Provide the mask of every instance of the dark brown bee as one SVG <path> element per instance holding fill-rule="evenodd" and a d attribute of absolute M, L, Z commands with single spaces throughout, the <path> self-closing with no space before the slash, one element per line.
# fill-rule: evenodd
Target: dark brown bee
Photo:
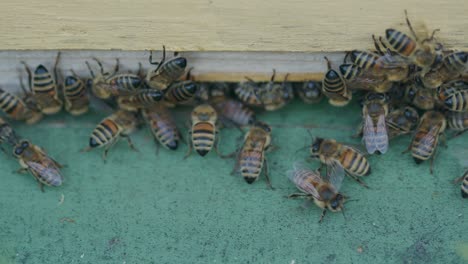
<path fill-rule="evenodd" d="M 225 95 L 221 97 L 212 97 L 211 101 L 210 101 L 213 106 L 220 115 L 220 119 L 223 123 L 226 118 L 228 122 L 232 122 L 236 125 L 243 126 L 254 123 L 256 119 L 255 113 L 250 109 L 240 102 L 226 97 Z"/>
<path fill-rule="evenodd" d="M 323 94 L 328 98 L 331 105 L 341 107 L 347 105 L 351 101 L 352 97 L 352 92 L 348 90 L 347 84 L 345 82 L 345 78 L 338 72 L 331 68 L 330 61 L 325 56 L 325 59 L 327 62 L 328 71 L 326 73 L 322 82 Z M 358 74 L 358 70 L 349 73 L 348 78 L 351 78 L 351 76 L 355 76 Z"/>
<path fill-rule="evenodd" d="M 152 134 L 158 142 L 166 148 L 170 150 L 176 150 L 178 147 L 180 139 L 180 133 L 168 109 L 162 104 L 156 104 L 152 106 L 141 110 L 143 117 L 151 130 Z"/>
<path fill-rule="evenodd" d="M 419 109 L 425 110 L 429 110 L 434 109 L 436 103 L 435 96 L 435 91 L 431 89 L 428 89 L 424 88 L 417 83 L 411 83 L 413 84 L 408 84 L 406 87 L 405 97 L 405 101 L 413 105 Z"/>
<path fill-rule="evenodd" d="M 197 84 L 191 81 L 180 81 L 182 82 L 177 82 L 169 86 L 169 87 L 165 92 L 164 97 L 164 101 L 168 107 L 176 107 L 174 105 L 187 103 L 193 99 L 197 91 Z"/>
<path fill-rule="evenodd" d="M 454 81 L 443 85 L 437 88 L 437 93 L 438 99 L 444 108 L 454 112 L 464 112 L 468 111 L 468 83 L 463 81 Z"/>
<path fill-rule="evenodd" d="M 56 58 L 54 69 L 54 77 L 46 67 L 41 64 L 37 66 L 33 74 L 25 62 L 21 62 L 23 63 L 28 74 L 28 81 L 30 92 L 25 96 L 31 97 L 40 111 L 43 113 L 48 115 L 57 113 L 61 110 L 63 103 L 59 97 L 57 81 L 57 66 L 59 62 L 60 52 L 59 52 Z"/>
<path fill-rule="evenodd" d="M 360 177 L 370 175 L 371 171 L 370 165 L 366 157 L 361 152 L 354 148 L 337 142 L 336 140 L 330 139 L 317 138 L 312 144 L 310 149 L 312 158 L 319 158 L 322 163 L 328 166 L 334 166 L 338 164 L 342 166 L 347 174 L 364 186 L 367 187 L 359 178 Z"/>
<path fill-rule="evenodd" d="M 11 126 L 4 120 L 0 117 L 0 149 L 4 152 L 6 153 L 5 149 L 1 146 L 4 143 L 6 143 L 13 146 L 17 144 L 18 140 L 18 138 L 15 132 Z"/>
<path fill-rule="evenodd" d="M 75 116 L 84 114 L 84 113 L 88 112 L 89 108 L 89 99 L 85 83 L 82 79 L 80 79 L 74 72 L 72 76 L 67 76 L 64 81 L 63 86 L 63 91 L 66 111 Z"/>
<path fill-rule="evenodd" d="M 131 141 L 129 135 L 135 130 L 137 125 L 137 121 L 136 117 L 134 113 L 122 110 L 119 110 L 108 117 L 107 117 L 101 121 L 93 131 L 90 137 L 89 146 L 82 151 L 89 151 L 95 148 L 105 147 L 103 154 L 104 161 L 106 160 L 107 154 L 110 148 L 122 137 L 126 138 L 131 149 L 136 150 Z"/>
<path fill-rule="evenodd" d="M 439 112 L 435 111 L 428 111 L 424 113 L 421 119 L 418 127 L 411 143 L 410 147 L 414 161 L 418 164 L 432 157 L 430 170 L 432 175 L 433 169 L 433 163 L 439 140 L 443 133 L 446 127 L 446 120 L 443 114 Z"/>
<path fill-rule="evenodd" d="M 288 196 L 288 198 L 303 197 L 310 199 L 312 199 L 317 206 L 323 210 L 319 221 L 321 223 L 327 211 L 327 209 L 333 212 L 338 212 L 344 210 L 345 196 L 339 192 L 344 176 L 344 169 L 339 165 L 335 165 L 332 169 L 327 178 L 322 177 L 319 171 L 315 171 L 308 169 L 305 165 L 298 163 L 294 163 L 294 169 L 287 173 L 288 177 L 302 193 L 295 193 Z"/>
<path fill-rule="evenodd" d="M 363 125 L 363 140 L 365 144 L 367 150 L 370 155 L 376 152 L 383 154 L 387 152 L 388 148 L 388 137 L 387 128 L 385 120 L 388 113 L 388 106 L 387 97 L 383 94 L 372 93 L 368 93 L 365 98 L 363 109 L 362 111 L 364 120 Z"/>
<path fill-rule="evenodd" d="M 387 124 L 389 138 L 391 139 L 398 136 L 407 134 L 415 129 L 419 122 L 419 115 L 417 111 L 411 107 L 407 106 L 391 111 L 386 118 L 386 126 Z"/>
<path fill-rule="evenodd" d="M 153 65 L 157 65 L 157 68 L 148 72 L 146 79 L 147 84 L 153 89 L 164 90 L 168 88 L 173 82 L 181 78 L 184 74 L 186 70 L 187 62 L 186 57 L 181 57 L 176 53 L 174 53 L 175 57 L 165 62 L 166 56 L 165 46 L 163 46 L 163 58 L 158 62 L 154 62 L 152 59 L 152 50 L 149 57 L 149 63 Z"/>
<path fill-rule="evenodd" d="M 243 145 L 238 154 L 236 164 L 233 172 L 240 170 L 241 174 L 247 183 L 251 184 L 257 180 L 258 180 L 263 169 L 267 184 L 271 189 L 272 187 L 268 174 L 268 166 L 265 151 L 271 148 L 271 127 L 265 123 L 258 121 L 256 121 L 245 135 Z"/>
<path fill-rule="evenodd" d="M 63 181 L 63 177 L 60 171 L 61 165 L 57 162 L 48 156 L 46 152 L 39 147 L 33 144 L 26 140 L 22 140 L 16 144 L 13 150 L 13 154 L 19 161 L 21 168 L 18 172 L 25 172 L 29 171 L 38 182 L 40 188 L 44 192 L 43 185 L 52 186 L 56 187 L 62 185 Z"/>
<path fill-rule="evenodd" d="M 163 94 L 161 91 L 152 89 L 142 89 L 136 91 L 125 93 L 123 91 L 119 97 L 118 95 L 117 102 L 121 110 L 123 110 L 135 112 L 141 109 L 150 107 L 156 104 L 163 99 Z"/>
<path fill-rule="evenodd" d="M 432 70 L 426 74 L 422 77 L 422 81 L 425 87 L 430 88 L 436 88 L 440 86 L 445 82 L 447 82 L 457 78 L 466 70 L 466 65 L 468 61 L 468 53 L 464 52 L 452 52 L 444 57 L 440 67 Z"/>
<path fill-rule="evenodd" d="M 11 119 L 20 121 L 24 121 L 28 124 L 33 124 L 39 122 L 43 117 L 43 115 L 38 108 L 30 108 L 23 100 L 16 96 L 7 92 L 0 88 L 0 109 Z"/>
<path fill-rule="evenodd" d="M 287 81 L 288 74 L 286 74 L 285 78 L 282 84 L 276 83 L 275 84 L 274 80 L 276 73 L 274 69 L 270 81 L 261 86 L 260 89 L 256 90 L 257 96 L 265 110 L 270 111 L 274 111 L 279 109 L 283 107 L 294 98 L 294 94 L 292 89 L 292 85 L 289 83 Z"/>
<path fill-rule="evenodd" d="M 446 115 L 447 124 L 449 129 L 456 131 L 456 134 L 453 136 L 458 136 L 467 131 L 468 129 L 468 112 L 448 112 Z"/>
<path fill-rule="evenodd" d="M 413 36 L 411 37 L 400 31 L 392 28 L 386 30 L 386 40 L 392 50 L 393 50 L 410 61 L 417 66 L 422 68 L 423 75 L 428 72 L 437 60 L 439 55 L 442 51 L 442 48 L 440 44 L 436 42 L 434 35 L 439 29 L 433 30 L 431 37 L 425 36 L 423 40 L 418 37 L 411 24 L 408 18 L 406 10 L 405 9 L 406 22 Z"/>
<path fill-rule="evenodd" d="M 192 145 L 195 150 L 202 157 L 209 153 L 214 146 L 216 152 L 218 152 L 217 147 L 218 149 L 219 140 L 217 128 L 217 124 L 218 116 L 216 110 L 211 106 L 207 104 L 203 104 L 194 108 L 191 114 L 191 128 L 189 132 L 189 148 L 185 156 L 188 157 L 191 153 L 192 149 Z"/>
<path fill-rule="evenodd" d="M 102 63 L 98 59 L 94 58 L 93 59 L 99 66 L 100 70 L 100 74 L 96 75 L 91 68 L 88 62 L 85 62 L 90 72 L 92 79 L 88 84 L 90 88 L 95 96 L 101 99 L 107 99 L 113 96 L 118 96 L 129 91 L 134 91 L 139 89 L 145 87 L 144 81 L 137 75 L 129 73 L 118 73 L 119 69 L 119 61 L 117 58 L 113 73 L 105 72 Z"/>
<path fill-rule="evenodd" d="M 257 95 L 260 88 L 258 84 L 252 80 L 246 77 L 247 80 L 239 83 L 239 85 L 235 88 L 234 92 L 239 100 L 245 104 L 245 105 L 255 107 L 262 107 L 263 105 L 258 95 Z"/>
<path fill-rule="evenodd" d="M 304 103 L 308 104 L 312 104 L 319 103 L 323 97 L 322 89 L 322 85 L 321 82 L 313 81 L 307 81 L 302 84 L 298 87 L 296 87 L 296 90 L 298 95 Z"/>

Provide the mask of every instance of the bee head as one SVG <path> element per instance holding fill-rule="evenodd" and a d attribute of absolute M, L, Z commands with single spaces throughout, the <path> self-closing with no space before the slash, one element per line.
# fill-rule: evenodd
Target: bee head
<path fill-rule="evenodd" d="M 25 140 L 22 140 L 20 143 L 15 146 L 14 151 L 14 155 L 17 157 L 21 155 L 24 151 L 25 149 L 29 147 L 30 144 L 29 141 Z"/>
<path fill-rule="evenodd" d="M 254 126 L 258 127 L 264 130 L 265 132 L 270 133 L 271 131 L 271 127 L 267 124 L 263 122 L 259 121 L 255 121 Z"/>
<path fill-rule="evenodd" d="M 338 193 L 334 198 L 332 198 L 328 206 L 328 209 L 333 212 L 341 211 L 343 207 L 345 201 L 345 197 L 341 194 Z"/>
<path fill-rule="evenodd" d="M 427 48 L 420 49 L 415 52 L 415 64 L 421 67 L 430 66 L 433 64 L 436 59 L 435 53 L 433 51 L 430 47 L 425 47 Z"/>
<path fill-rule="evenodd" d="M 316 138 L 314 142 L 312 143 L 311 148 L 311 154 L 314 156 L 318 155 L 319 150 L 321 145 L 324 140 L 323 138 Z"/>
<path fill-rule="evenodd" d="M 419 118 L 419 116 L 416 110 L 412 108 L 408 107 L 407 106 L 404 110 L 404 114 L 405 118 L 409 120 L 413 123 L 417 123 Z"/>
<path fill-rule="evenodd" d="M 74 84 L 78 81 L 76 77 L 72 76 L 67 76 L 64 82 L 65 84 L 65 86 L 70 86 Z"/>

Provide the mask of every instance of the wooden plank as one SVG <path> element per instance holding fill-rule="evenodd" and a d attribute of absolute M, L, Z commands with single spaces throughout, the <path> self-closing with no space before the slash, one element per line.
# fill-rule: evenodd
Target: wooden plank
<path fill-rule="evenodd" d="M 325 55 L 331 59 L 333 66 L 337 67 L 342 62 L 344 53 L 331 53 L 273 52 L 181 52 L 180 55 L 186 57 L 188 62 L 188 67 L 193 67 L 192 74 L 196 81 L 221 81 L 236 82 L 244 80 L 246 76 L 256 81 L 266 81 L 270 79 L 273 69 L 277 70 L 276 81 L 282 81 L 288 72 L 288 81 L 320 80 L 326 70 L 326 64 L 323 58 Z M 98 58 L 103 62 L 106 69 L 110 71 L 115 64 L 115 59 L 120 58 L 121 71 L 137 71 L 140 62 L 146 71 L 155 68 L 148 61 L 149 52 L 125 51 L 62 51 L 59 68 L 62 75 L 69 74 L 71 69 L 81 76 L 86 77 L 90 76 L 84 61 L 89 61 L 97 71 L 97 65 L 90 60 L 94 57 Z M 25 61 L 32 68 L 42 64 L 51 70 L 58 51 L 0 51 L 0 74 L 2 78 L 0 86 L 13 91 L 20 91 L 19 79 L 21 75 L 26 84 L 26 74 L 20 61 Z M 153 53 L 154 58 L 159 58 L 163 54 L 159 51 Z"/>
<path fill-rule="evenodd" d="M 468 42 L 466 38 L 468 25 L 468 6 L 464 0 L 425 1 L 411 0 L 380 1 L 376 0 L 349 1 L 345 0 L 320 0 L 316 1 L 298 0 L 287 1 L 283 0 L 195 0 L 183 1 L 161 0 L 100 0 L 63 1 L 58 0 L 24 1 L 2 0 L 0 4 L 0 34 L 2 38 L 0 50 L 55 49 L 107 49 L 135 50 L 158 49 L 164 44 L 171 49 L 183 51 L 304 51 L 309 52 L 340 51 L 358 48 L 371 48 L 370 36 L 372 33 L 382 35 L 386 28 L 396 26 L 403 28 L 404 16 L 403 10 L 407 9 L 414 22 L 421 20 L 426 22 L 429 28 L 441 28 L 440 36 L 447 45 L 459 49 L 468 50 Z"/>

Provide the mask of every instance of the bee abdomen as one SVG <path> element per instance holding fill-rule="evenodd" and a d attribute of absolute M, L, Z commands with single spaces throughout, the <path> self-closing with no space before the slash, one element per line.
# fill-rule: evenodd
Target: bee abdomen
<path fill-rule="evenodd" d="M 461 194 L 463 198 L 468 198 L 468 173 L 464 173 L 466 174 L 463 179 L 461 186 Z"/>
<path fill-rule="evenodd" d="M 329 70 L 326 74 L 324 79 L 323 86 L 324 91 L 330 93 L 338 93 L 336 94 L 344 93 L 345 89 L 345 84 L 343 80 L 335 70 Z"/>
<path fill-rule="evenodd" d="M 34 76 L 32 82 L 32 90 L 36 93 L 49 93 L 54 94 L 57 92 L 55 91 L 56 87 L 55 82 L 48 70 L 42 65 L 39 65 L 36 69 L 34 73 Z"/>
<path fill-rule="evenodd" d="M 468 112 L 451 112 L 447 119 L 448 127 L 453 130 L 463 130 L 468 129 Z"/>
<path fill-rule="evenodd" d="M 70 100 L 74 100 L 82 98 L 85 95 L 86 91 L 85 87 L 83 82 L 72 76 L 70 76 L 66 78 L 64 88 L 64 95 Z"/>
<path fill-rule="evenodd" d="M 132 74 L 117 74 L 119 75 L 112 76 L 108 81 L 110 84 L 116 87 L 128 90 L 135 90 L 141 88 L 143 84 L 143 82 L 139 76 Z"/>
<path fill-rule="evenodd" d="M 215 128 L 211 123 L 205 122 L 201 122 L 194 125 L 192 131 L 192 136 L 193 146 L 198 153 L 202 156 L 204 156 L 209 152 L 210 152 L 213 146 L 215 138 Z"/>
<path fill-rule="evenodd" d="M 179 137 L 176 128 L 172 126 L 169 124 L 161 122 L 158 122 L 158 127 L 156 127 L 154 133 L 159 142 L 163 145 L 172 150 L 173 150 L 177 149 Z"/>
<path fill-rule="evenodd" d="M 185 102 L 193 98 L 194 97 L 197 90 L 197 87 L 195 83 L 188 81 L 190 82 L 183 82 L 175 85 L 169 88 L 169 90 L 166 94 L 166 98 L 170 101 L 176 103 L 180 103 Z"/>
<path fill-rule="evenodd" d="M 173 80 L 177 80 L 178 79 L 185 73 L 185 69 L 187 64 L 187 62 L 186 58 L 182 57 L 178 57 L 164 64 L 159 71 L 161 75 L 163 75 L 169 79 Z"/>
<path fill-rule="evenodd" d="M 341 156 L 341 158 L 340 162 L 344 169 L 350 173 L 351 174 L 359 176 L 363 176 L 368 175 L 370 171 L 370 167 L 369 163 L 365 157 L 363 155 L 356 151 L 347 148 Z"/>
<path fill-rule="evenodd" d="M 120 132 L 118 125 L 112 120 L 108 118 L 107 118 L 99 124 L 98 125 L 93 131 L 90 138 L 90 147 L 101 147 L 112 142 L 119 134 Z"/>
<path fill-rule="evenodd" d="M 243 151 L 239 162 L 241 174 L 248 183 L 253 183 L 259 176 L 261 172 L 263 164 L 263 151 L 257 151 L 253 150 L 255 151 Z"/>
<path fill-rule="evenodd" d="M 413 142 L 411 147 L 412 153 L 413 158 L 415 159 L 416 163 L 419 163 L 430 158 L 432 155 L 434 151 L 438 141 L 438 136 L 431 135 L 427 135 L 426 132 L 424 132 L 420 131 L 416 133 L 415 138 Z M 436 138 L 434 140 L 430 140 L 434 143 L 430 144 L 428 144 L 425 142 L 429 140 L 421 141 L 422 138 L 432 137 L 431 136 Z"/>
<path fill-rule="evenodd" d="M 354 64 L 363 69 L 370 69 L 374 67 L 379 57 L 369 52 L 355 50 L 351 52 L 351 59 Z"/>
<path fill-rule="evenodd" d="M 0 90 L 0 108 L 6 113 L 11 116 L 13 116 L 18 109 L 19 105 L 22 104 L 22 103 L 19 98 L 16 97 L 9 93 L 5 92 L 2 90 Z M 25 107 L 24 105 L 21 106 Z"/>
<path fill-rule="evenodd" d="M 456 52 L 448 55 L 443 59 L 443 63 L 448 70 L 452 72 L 459 72 L 459 73 L 463 72 L 466 66 L 466 64 L 468 60 L 468 54 L 464 52 Z"/>
<path fill-rule="evenodd" d="M 405 34 L 397 30 L 391 29 L 387 29 L 386 32 L 386 38 L 391 47 L 397 52 L 402 55 L 408 57 L 413 53 L 416 48 L 416 42 L 408 36 Z"/>
<path fill-rule="evenodd" d="M 450 110 L 452 111 L 459 112 L 463 112 L 468 110 L 468 89 L 464 89 L 466 90 L 461 90 L 453 93 L 446 98 L 445 97 L 444 103 L 445 107 Z"/>

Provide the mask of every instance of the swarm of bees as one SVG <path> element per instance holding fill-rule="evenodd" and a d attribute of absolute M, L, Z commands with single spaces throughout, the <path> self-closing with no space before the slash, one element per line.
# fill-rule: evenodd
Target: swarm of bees
<path fill-rule="evenodd" d="M 107 72 L 98 58 L 92 58 L 98 71 L 87 62 L 90 78 L 81 78 L 73 70 L 63 79 L 59 70 L 60 52 L 56 57 L 53 72 L 40 64 L 32 72 L 26 62 L 22 62 L 28 75 L 28 89 L 19 81 L 24 94 L 16 95 L 0 89 L 0 108 L 7 118 L 29 124 L 37 123 L 46 116 L 58 113 L 63 108 L 72 115 L 82 115 L 89 111 L 91 99 L 95 98 L 112 108 L 114 112 L 102 120 L 91 132 L 88 145 L 81 150 L 87 152 L 97 148 L 104 148 L 102 156 L 105 163 L 110 149 L 122 138 L 126 139 L 130 148 L 138 152 L 130 137 L 132 133 L 146 124 L 155 140 L 157 148 L 161 145 L 167 150 L 176 151 L 183 142 L 188 145 L 185 159 L 194 151 L 202 158 L 214 150 L 222 158 L 236 157 L 233 173 L 239 173 L 249 185 L 263 176 L 269 188 L 273 189 L 269 176 L 267 153 L 278 148 L 273 143 L 272 126 L 257 119 L 256 111 L 273 111 L 283 108 L 296 97 L 308 104 L 318 104 L 325 96 L 331 106 L 344 107 L 356 97 L 362 104 L 362 122 L 358 124 L 357 136 L 362 138 L 364 149 L 329 138 L 316 137 L 311 143 L 309 159 L 319 160 L 322 165 L 319 169 L 311 169 L 302 162 L 296 162 L 287 175 L 302 193 L 290 194 L 289 198 L 303 197 L 312 201 L 323 210 L 320 222 L 328 211 L 344 213 L 344 204 L 348 197 L 339 191 L 345 175 L 367 188 L 365 180 L 372 172 L 368 154 L 384 155 L 389 149 L 389 141 L 402 135 L 413 135 L 409 149 L 416 164 L 431 160 L 430 170 L 433 174 L 433 163 L 440 142 L 446 144 L 445 130 L 452 130 L 454 138 L 468 129 L 468 92 L 467 71 L 468 53 L 448 50 L 437 39 L 435 30 L 428 34 L 416 33 L 407 16 L 408 34 L 396 29 L 386 29 L 384 37 L 372 36 L 375 51 L 354 50 L 347 53 L 337 70 L 325 56 L 327 69 L 322 81 L 308 81 L 301 83 L 287 82 L 288 73 L 283 80 L 275 80 L 276 73 L 274 69 L 269 82 L 258 83 L 247 77 L 241 83 L 198 83 L 193 80 L 186 58 L 177 53 L 167 60 L 164 46 L 162 60 L 155 62 L 151 51 L 148 62 L 156 67 L 144 73 L 141 64 L 137 73 L 121 72 L 118 58 L 112 72 Z M 10 146 L 21 167 L 19 171 L 32 173 L 43 191 L 43 186 L 61 186 L 64 180 L 60 170 L 62 166 L 48 155 L 43 149 L 27 140 L 21 139 L 7 122 L 0 118 L 0 147 L 5 152 L 4 144 Z M 236 127 L 244 135 L 242 144 L 232 154 L 224 155 L 217 149 L 221 140 L 220 131 L 226 127 Z M 188 116 L 187 137 L 183 136 L 176 123 L 171 109 L 177 106 L 189 106 L 192 110 Z M 466 171 L 456 182 L 462 182 L 462 198 L 468 198 L 468 176 Z"/>

